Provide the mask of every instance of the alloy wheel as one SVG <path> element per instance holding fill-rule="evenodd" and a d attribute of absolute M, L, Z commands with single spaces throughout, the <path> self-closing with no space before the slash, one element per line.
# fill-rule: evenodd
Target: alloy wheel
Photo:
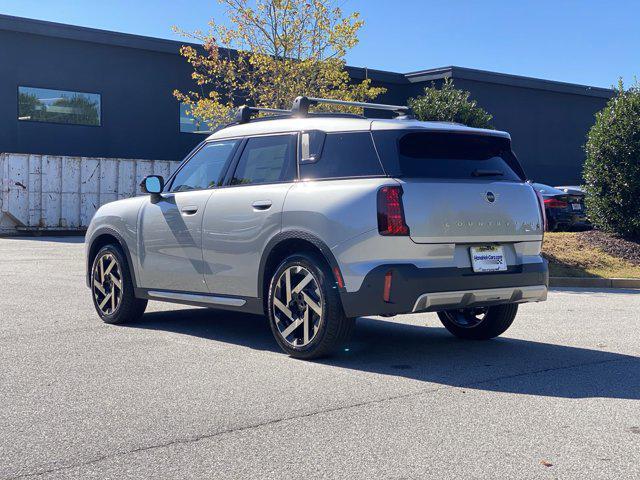
<path fill-rule="evenodd" d="M 273 297 L 273 314 L 278 332 L 283 339 L 292 346 L 299 347 L 305 346 L 312 342 L 319 330 L 322 321 L 323 303 L 322 298 L 317 280 L 311 272 L 302 266 L 297 265 L 288 268 L 281 274 L 275 285 Z"/>
<path fill-rule="evenodd" d="M 113 315 L 120 305 L 122 298 L 122 274 L 120 266 L 115 256 L 111 253 L 106 252 L 94 262 L 92 287 L 96 305 L 102 314 L 107 315 Z"/>

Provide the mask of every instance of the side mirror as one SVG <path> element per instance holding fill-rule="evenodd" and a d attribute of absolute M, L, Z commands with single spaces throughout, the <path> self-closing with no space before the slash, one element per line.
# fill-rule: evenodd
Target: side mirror
<path fill-rule="evenodd" d="M 164 180 L 162 176 L 156 175 L 150 175 L 145 177 L 141 183 L 140 186 L 143 192 L 148 193 L 154 195 L 160 194 L 164 187 Z"/>

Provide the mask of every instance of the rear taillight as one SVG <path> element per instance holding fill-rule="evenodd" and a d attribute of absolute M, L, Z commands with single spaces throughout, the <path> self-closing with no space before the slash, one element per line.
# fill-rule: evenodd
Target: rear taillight
<path fill-rule="evenodd" d="M 568 207 L 568 203 L 564 201 L 559 200 L 555 198 L 549 198 L 544 200 L 544 204 L 546 208 L 566 208 Z"/>
<path fill-rule="evenodd" d="M 378 228 L 380 235 L 393 236 L 405 236 L 409 235 L 409 228 L 406 223 L 404 213 L 402 201 L 402 196 L 403 192 L 401 186 L 385 186 L 378 191 L 377 202 L 377 208 Z"/>
<path fill-rule="evenodd" d="M 544 204 L 544 200 L 541 194 L 541 193 L 534 189 L 537 198 L 540 211 L 543 223 L 543 231 L 547 231 L 548 226 L 547 221 L 546 213 Z"/>

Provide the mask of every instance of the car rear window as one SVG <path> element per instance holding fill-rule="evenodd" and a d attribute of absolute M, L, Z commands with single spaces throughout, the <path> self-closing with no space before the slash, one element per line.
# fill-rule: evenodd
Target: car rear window
<path fill-rule="evenodd" d="M 376 176 L 385 175 L 375 150 L 370 132 L 352 132 L 350 133 L 328 133 L 324 139 L 323 145 L 316 145 L 313 161 L 306 161 L 302 159 L 300 163 L 300 179 L 323 179 L 353 177 Z"/>
<path fill-rule="evenodd" d="M 387 174 L 399 177 L 425 178 L 484 179 L 520 181 L 525 180 L 525 175 L 510 147 L 510 141 L 506 138 L 483 135 L 466 134 L 443 132 L 419 132 L 377 131 L 373 134 L 378 151 Z"/>

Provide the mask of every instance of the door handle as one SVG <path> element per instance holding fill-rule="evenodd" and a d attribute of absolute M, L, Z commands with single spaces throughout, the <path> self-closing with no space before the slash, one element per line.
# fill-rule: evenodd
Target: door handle
<path fill-rule="evenodd" d="M 185 206 L 181 208 L 181 212 L 185 215 L 193 215 L 197 213 L 198 209 L 198 207 L 196 206 Z"/>
<path fill-rule="evenodd" d="M 253 208 L 256 210 L 267 210 L 272 206 L 272 202 L 269 200 L 263 200 L 261 201 L 256 201 L 252 203 Z"/>

